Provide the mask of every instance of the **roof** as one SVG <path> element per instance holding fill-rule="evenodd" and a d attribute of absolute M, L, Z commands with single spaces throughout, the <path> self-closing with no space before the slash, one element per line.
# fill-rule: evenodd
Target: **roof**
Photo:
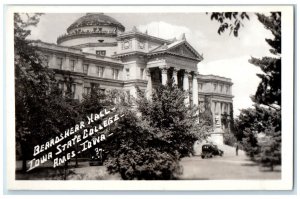
<path fill-rule="evenodd" d="M 196 59 L 202 60 L 203 58 L 188 42 L 184 39 L 182 40 L 174 40 L 172 43 L 168 44 L 166 43 L 157 47 L 157 48 L 152 49 L 149 53 L 158 53 L 167 52 L 171 52 L 170 50 L 174 49 L 179 46 L 182 45 L 184 45 L 195 55 Z"/>
<path fill-rule="evenodd" d="M 81 17 L 78 19 L 67 28 L 68 33 L 72 29 L 80 27 L 95 26 L 110 25 L 115 26 L 119 28 L 123 31 L 125 30 L 125 27 L 119 22 L 113 18 L 102 13 L 87 13 L 85 16 Z"/>
<path fill-rule="evenodd" d="M 172 41 L 150 35 L 147 33 L 143 33 L 139 31 L 134 27 L 133 30 L 126 32 L 121 33 L 119 34 L 117 39 L 119 40 L 121 39 L 134 37 L 138 37 L 157 42 L 162 43 L 162 44 L 165 43 L 169 44 L 173 42 Z"/>

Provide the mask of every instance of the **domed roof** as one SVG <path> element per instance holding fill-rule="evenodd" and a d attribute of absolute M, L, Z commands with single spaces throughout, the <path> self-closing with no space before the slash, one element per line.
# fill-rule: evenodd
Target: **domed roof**
<path fill-rule="evenodd" d="M 102 13 L 87 13 L 86 15 L 80 18 L 70 25 L 67 29 L 68 32 L 73 29 L 76 28 L 80 27 L 95 26 L 110 25 L 115 26 L 119 28 L 123 31 L 125 30 L 125 27 L 119 22 L 113 18 Z"/>

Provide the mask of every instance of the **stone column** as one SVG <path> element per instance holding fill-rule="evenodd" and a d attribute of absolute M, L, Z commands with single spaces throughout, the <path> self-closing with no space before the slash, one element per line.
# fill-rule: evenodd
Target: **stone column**
<path fill-rule="evenodd" d="M 193 73 L 193 81 L 192 79 L 193 83 L 193 94 L 192 92 L 193 100 L 193 104 L 197 106 L 198 106 L 198 85 L 197 76 L 198 74 L 195 70 Z"/>
<path fill-rule="evenodd" d="M 146 95 L 147 99 L 151 99 L 152 91 L 152 82 L 151 73 L 150 69 L 145 69 L 148 82 L 147 81 Z"/>
<path fill-rule="evenodd" d="M 174 81 L 174 84 L 177 85 L 178 85 L 178 75 L 177 77 L 178 70 L 179 69 L 175 68 L 174 67 L 172 77 Z"/>
<path fill-rule="evenodd" d="M 184 72 L 183 83 L 183 90 L 186 91 L 187 91 L 187 96 L 185 100 L 186 105 L 189 105 L 189 71 L 185 70 Z"/>
<path fill-rule="evenodd" d="M 82 59 L 77 59 L 75 70 L 76 71 L 82 71 L 83 70 L 82 66 L 83 68 L 83 63 Z"/>
<path fill-rule="evenodd" d="M 52 54 L 51 57 L 51 59 L 49 63 L 49 67 L 52 68 L 56 68 L 56 58 L 55 54 Z"/>
<path fill-rule="evenodd" d="M 70 56 L 66 56 L 65 59 L 65 64 L 63 66 L 63 70 L 70 70 L 69 57 Z"/>
<path fill-rule="evenodd" d="M 167 83 L 167 76 L 168 68 L 166 67 L 161 67 L 163 68 L 159 68 L 161 69 L 162 81 L 162 85 L 166 85 Z"/>

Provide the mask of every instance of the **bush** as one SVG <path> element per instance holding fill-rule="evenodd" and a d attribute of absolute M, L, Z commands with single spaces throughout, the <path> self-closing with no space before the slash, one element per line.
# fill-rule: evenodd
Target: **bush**
<path fill-rule="evenodd" d="M 136 179 L 162 179 L 166 180 L 171 179 L 175 179 L 180 173 L 179 156 L 176 152 L 172 154 L 166 151 L 162 150 L 163 145 L 162 144 L 163 141 L 159 139 L 159 136 L 149 124 L 137 117 L 136 113 L 125 109 L 124 116 L 115 127 L 111 131 L 113 134 L 108 141 L 105 149 L 109 151 L 108 158 L 105 163 L 109 172 L 113 174 L 115 173 L 119 173 L 123 179 L 127 180 Z"/>
<path fill-rule="evenodd" d="M 232 133 L 227 129 L 225 129 L 224 138 L 224 144 L 235 147 L 236 143 L 237 145 L 237 140 L 234 134 Z"/>
<path fill-rule="evenodd" d="M 107 167 L 110 172 L 115 173 L 120 173 L 122 179 L 127 180 L 131 180 L 135 179 L 140 180 L 168 180 L 175 179 L 180 173 L 181 175 L 181 170 L 179 164 L 178 157 L 172 155 L 166 152 L 161 152 L 154 148 L 144 148 L 140 147 L 137 149 L 128 150 L 126 153 L 121 153 L 119 157 L 112 158 L 111 157 L 107 163 Z"/>

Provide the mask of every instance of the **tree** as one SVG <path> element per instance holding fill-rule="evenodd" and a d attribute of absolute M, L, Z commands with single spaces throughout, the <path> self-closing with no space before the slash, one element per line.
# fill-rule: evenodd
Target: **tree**
<path fill-rule="evenodd" d="M 193 152 L 193 145 L 196 140 L 203 139 L 205 132 L 202 132 L 201 124 L 197 123 L 198 117 L 196 107 L 190 108 L 185 105 L 184 101 L 186 93 L 170 82 L 166 85 L 160 86 L 157 90 L 152 93 L 151 100 L 147 99 L 141 91 L 137 87 L 138 93 L 138 97 L 135 102 L 138 114 L 128 109 L 123 109 L 124 117 L 112 131 L 114 135 L 109 143 L 108 147 L 110 151 L 108 160 L 106 162 L 108 170 L 112 173 L 119 173 L 123 179 L 145 179 L 150 180 L 159 179 L 164 180 L 175 179 L 181 174 L 182 169 L 179 163 L 180 158 L 189 155 Z"/>
<path fill-rule="evenodd" d="M 270 52 L 276 57 L 264 57 L 260 59 L 258 58 L 250 58 L 249 62 L 257 66 L 261 69 L 263 73 L 257 75 L 261 80 L 258 86 L 257 90 L 255 94 L 252 98 L 254 102 L 260 104 L 271 107 L 274 109 L 280 110 L 281 102 L 281 55 L 280 57 L 281 51 L 281 12 L 272 12 L 270 16 L 266 16 L 262 14 L 257 14 L 259 21 L 263 24 L 266 29 L 270 30 L 274 37 L 273 39 L 266 39 L 266 42 L 271 46 Z"/>
<path fill-rule="evenodd" d="M 265 40 L 271 48 L 270 51 L 274 56 L 272 57 L 252 58 L 248 61 L 256 66 L 260 67 L 262 73 L 256 75 L 261 79 L 255 94 L 251 98 L 255 104 L 254 108 L 245 109 L 241 111 L 236 123 L 236 136 L 238 140 L 243 140 L 244 148 L 250 157 L 264 165 L 270 166 L 272 171 L 274 165 L 281 164 L 281 12 L 271 12 L 268 16 L 257 13 L 258 20 L 263 24 L 266 29 L 271 31 L 273 38 Z M 230 27 L 238 32 L 240 21 L 244 19 L 241 15 L 248 16 L 244 13 L 211 13 L 211 19 L 219 21 L 221 25 L 220 26 L 218 32 L 220 34 Z M 232 17 L 236 21 L 230 26 L 223 21 L 226 19 L 231 21 Z M 233 16 L 237 16 L 240 15 L 240 19 Z M 238 36 L 238 33 L 233 35 Z"/>
<path fill-rule="evenodd" d="M 230 30 L 230 35 L 233 31 L 233 34 L 236 38 L 238 35 L 238 33 L 240 29 L 243 25 L 242 21 L 245 19 L 250 19 L 248 14 L 245 12 L 215 12 L 211 13 L 211 20 L 215 20 L 219 22 L 220 24 L 220 26 L 218 30 L 218 34 L 220 34 L 224 32 L 228 29 Z"/>
<path fill-rule="evenodd" d="M 44 142 L 62 132 L 76 121 L 74 120 L 78 115 L 75 108 L 76 105 L 72 102 L 68 102 L 61 96 L 61 91 L 58 87 L 57 82 L 54 75 L 54 71 L 48 68 L 46 64 L 46 59 L 34 45 L 34 41 L 28 40 L 27 38 L 30 33 L 28 27 L 38 25 L 40 14 L 31 14 L 33 15 L 14 13 L 14 46 L 15 78 L 15 88 L 16 132 L 16 143 L 21 150 L 21 156 L 23 161 L 22 170 L 26 172 L 26 160 L 32 158 L 33 146 Z M 25 22 L 24 17 L 28 19 Z"/>
<path fill-rule="evenodd" d="M 209 134 L 209 133 L 213 132 L 213 115 L 211 110 L 210 99 L 207 97 L 205 97 L 204 100 L 204 109 L 199 111 L 199 125 L 201 128 L 202 129 L 198 132 L 202 132 L 202 139 L 206 139 Z M 200 139 L 201 141 L 201 138 Z"/>
<path fill-rule="evenodd" d="M 138 109 L 141 114 L 142 119 L 148 121 L 151 126 L 156 129 L 159 136 L 161 143 L 162 150 L 167 150 L 171 152 L 178 151 L 182 157 L 193 153 L 193 145 L 196 140 L 200 140 L 204 138 L 203 125 L 202 121 L 198 122 L 198 107 L 189 107 L 185 105 L 184 100 L 186 97 L 186 93 L 179 88 L 170 81 L 166 85 L 162 85 L 154 92 L 153 92 L 151 100 L 149 100 L 143 95 L 141 93 L 137 102 L 138 106 Z"/>
<path fill-rule="evenodd" d="M 169 153 L 170 152 L 161 150 L 159 136 L 155 130 L 144 120 L 138 117 L 136 113 L 128 109 L 124 109 L 122 113 L 124 116 L 112 130 L 113 136 L 108 139 L 106 148 L 109 152 L 107 160 L 105 162 L 106 167 L 110 173 L 119 173 L 124 180 L 130 180 L 134 179 L 143 180 L 167 180 L 176 179 L 181 173 L 181 168 L 179 164 L 179 154 Z"/>

